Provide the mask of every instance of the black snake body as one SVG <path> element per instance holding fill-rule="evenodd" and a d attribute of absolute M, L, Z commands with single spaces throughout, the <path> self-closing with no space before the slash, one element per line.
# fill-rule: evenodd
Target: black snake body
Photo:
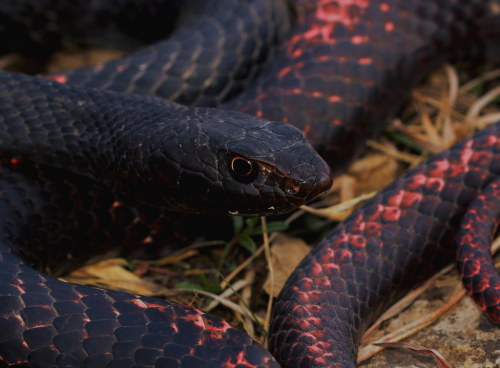
<path fill-rule="evenodd" d="M 479 56 L 483 50 L 494 50 L 500 36 L 496 26 L 495 0 L 441 1 L 297 0 L 299 26 L 275 53 L 274 46 L 256 47 L 265 40 L 274 45 L 288 32 L 289 20 L 278 20 L 284 11 L 282 2 L 245 1 L 250 10 L 240 10 L 238 1 L 218 2 L 189 0 L 186 7 L 165 7 L 185 22 L 173 34 L 179 36 L 132 54 L 129 58 L 49 77 L 63 84 L 11 73 L 0 72 L 0 215 L 0 366 L 227 367 L 278 366 L 270 354 L 240 331 L 220 320 L 194 309 L 151 298 L 64 283 L 32 269 L 58 273 L 122 242 L 145 241 L 161 215 L 150 210 L 150 204 L 182 211 L 254 214 L 277 213 L 292 209 L 325 191 L 331 183 L 330 170 L 298 131 L 287 125 L 260 119 L 282 120 L 295 123 L 331 165 L 341 166 L 361 149 L 354 139 L 375 134 L 408 96 L 408 91 L 426 71 L 450 57 Z M 498 123 L 411 172 L 376 196 L 335 229 L 297 269 L 278 300 L 271 329 L 271 351 L 283 367 L 354 366 L 359 332 L 403 291 L 449 261 L 456 246 L 450 242 L 465 208 L 486 185 L 500 174 L 499 127 Z M 4 30 L 18 33 L 26 47 L 52 41 L 66 22 L 79 34 L 88 27 L 86 15 L 72 22 L 49 11 L 58 1 L 47 0 L 30 7 L 26 1 L 2 3 L 0 13 Z M 89 87 L 106 87 L 119 92 L 158 93 L 194 105 L 212 105 L 229 99 L 224 108 L 253 113 L 257 118 L 232 112 L 201 108 L 191 109 L 158 99 L 73 87 L 73 83 Z M 494 290 L 482 306 L 494 321 L 500 299 Z M 265 64 L 272 53 L 275 57 L 252 83 L 246 78 L 257 73 L 253 63 Z M 138 213 L 125 212 L 124 200 L 140 204 Z M 113 38 L 120 25 L 109 26 L 97 16 Z M 122 234 L 111 231 L 122 224 L 134 230 Z M 99 15 L 104 2 L 94 1 L 92 11 Z M 200 22 L 202 31 L 190 31 L 189 25 Z M 49 19 L 50 28 L 35 30 Z M 275 21 L 281 25 L 274 31 L 268 26 Z M 242 97 L 231 98 L 247 85 Z M 142 41 L 145 36 L 140 32 L 132 36 Z M 199 70 L 186 61 L 199 61 Z M 66 200 L 82 194 L 82 201 Z M 47 242 L 58 251 L 47 251 Z M 89 239 L 94 246 L 82 248 Z"/>

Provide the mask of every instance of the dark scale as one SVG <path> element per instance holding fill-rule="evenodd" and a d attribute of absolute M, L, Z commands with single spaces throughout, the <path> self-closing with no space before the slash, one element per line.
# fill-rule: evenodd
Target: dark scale
<path fill-rule="evenodd" d="M 191 0 L 180 2 L 149 0 L 132 4 L 130 0 L 92 1 L 88 12 L 72 6 L 89 4 L 85 1 L 42 0 L 32 4 L 25 0 L 0 3 L 0 43 L 5 53 L 17 46 L 24 52 L 47 54 L 70 39 L 77 42 L 118 40 L 134 47 L 153 42 L 122 59 L 46 77 L 63 84 L 1 71 L 0 75 L 0 366 L 139 367 L 279 367 L 270 354 L 243 332 L 203 312 L 166 301 L 63 282 L 37 271 L 59 274 L 102 254 L 114 252 L 119 243 L 126 255 L 138 245 L 147 248 L 167 246 L 175 224 L 165 211 L 255 215 L 284 213 L 310 201 L 331 188 L 331 170 L 305 138 L 304 134 L 338 173 L 362 149 L 364 140 L 377 134 L 401 107 L 411 90 L 427 71 L 451 58 L 498 56 L 498 15 L 492 12 L 499 0 L 341 1 L 296 0 L 296 19 L 289 20 L 283 1 L 243 0 Z M 276 303 L 270 333 L 270 348 L 282 367 L 355 366 L 357 343 L 362 330 L 402 293 L 452 259 L 454 237 L 466 207 L 500 172 L 499 124 L 495 124 L 472 138 L 472 145 L 460 144 L 386 188 L 330 233 L 296 271 Z M 228 101 L 222 110 L 190 108 L 142 94 L 155 94 L 191 105 L 206 106 Z M 494 322 L 499 300 L 495 296 L 482 306 Z M 154 16 L 137 22 L 128 35 L 118 33 L 140 14 Z M 120 94 L 83 88 L 110 88 Z M 439 165 L 437 159 L 452 165 L 451 171 Z M 162 27 L 156 39 L 148 33 Z M 175 25 L 163 28 L 165 18 Z M 300 130 L 274 120 L 295 124 Z"/>

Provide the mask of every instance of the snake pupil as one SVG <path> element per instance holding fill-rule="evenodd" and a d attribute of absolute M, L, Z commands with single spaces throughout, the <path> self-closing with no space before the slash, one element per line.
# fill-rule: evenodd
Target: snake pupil
<path fill-rule="evenodd" d="M 252 162 L 241 157 L 233 157 L 230 161 L 229 169 L 234 178 L 239 181 L 243 183 L 249 183 L 253 181 L 256 177 L 258 173 L 258 166 L 253 163 Z"/>

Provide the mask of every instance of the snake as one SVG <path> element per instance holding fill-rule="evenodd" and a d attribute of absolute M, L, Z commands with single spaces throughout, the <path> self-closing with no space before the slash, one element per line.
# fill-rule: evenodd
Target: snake
<path fill-rule="evenodd" d="M 313 199 L 329 189 L 333 175 L 362 150 L 364 139 L 375 136 L 399 109 L 413 88 L 429 70 L 450 59 L 498 56 L 497 1 L 403 0 L 296 0 L 296 21 L 281 17 L 288 12 L 282 1 L 144 1 L 144 8 L 129 1 L 91 2 L 91 16 L 58 0 L 31 3 L 26 0 L 0 4 L 2 47 L 44 53 L 66 38 L 59 31 L 65 28 L 78 39 L 127 39 L 130 43 L 155 42 L 122 59 L 42 78 L 0 71 L 0 207 L 1 211 L 0 272 L 0 366 L 17 367 L 354 367 L 360 333 L 388 306 L 409 289 L 452 260 L 457 247 L 454 239 L 466 244 L 459 261 L 467 287 L 494 324 L 499 322 L 498 276 L 486 265 L 489 256 L 481 239 L 489 240 L 497 223 L 495 209 L 500 171 L 500 123 L 493 124 L 412 170 L 366 202 L 322 240 L 294 271 L 274 305 L 268 351 L 229 323 L 194 308 L 159 299 L 63 282 L 54 277 L 100 254 L 112 251 L 120 244 L 160 241 L 158 228 L 163 224 L 162 210 L 252 215 L 284 213 Z M 142 31 L 159 29 L 166 18 L 178 23 L 166 41 L 155 41 Z M 124 37 L 119 33 L 138 13 L 153 16 Z M 117 24 L 108 22 L 106 15 L 119 15 Z M 16 41 L 5 35 L 14 33 L 19 37 Z M 95 36 L 94 29 L 104 32 L 105 36 Z M 98 27 L 89 26 L 97 18 Z"/>

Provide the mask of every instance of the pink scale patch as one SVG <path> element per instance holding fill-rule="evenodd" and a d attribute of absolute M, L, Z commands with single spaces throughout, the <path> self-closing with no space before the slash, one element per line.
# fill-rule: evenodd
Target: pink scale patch
<path fill-rule="evenodd" d="M 11 165 L 15 166 L 21 164 L 22 162 L 22 160 L 18 158 L 11 158 L 10 161 Z"/>
<path fill-rule="evenodd" d="M 316 346 L 308 346 L 307 348 L 308 352 L 314 355 L 322 355 L 324 351 L 318 347 Z"/>
<path fill-rule="evenodd" d="M 328 264 L 323 264 L 323 268 L 325 275 L 332 277 L 333 276 L 337 275 L 340 269 L 339 265 L 338 265 L 334 263 L 326 263 Z"/>
<path fill-rule="evenodd" d="M 388 32 L 392 32 L 394 30 L 395 26 L 393 22 L 386 22 L 384 25 L 384 29 Z"/>
<path fill-rule="evenodd" d="M 144 309 L 148 308 L 147 304 L 142 301 L 143 300 L 137 299 L 132 299 L 130 302 L 136 306 L 142 309 Z"/>
<path fill-rule="evenodd" d="M 158 310 L 164 311 L 172 307 L 165 305 L 154 303 L 147 302 L 146 304 L 147 308 L 159 309 Z"/>
<path fill-rule="evenodd" d="M 314 290 L 309 292 L 309 298 L 311 302 L 315 303 L 320 301 L 322 296 L 322 292 L 318 290 Z"/>
<path fill-rule="evenodd" d="M 470 143 L 467 148 L 462 151 L 461 150 L 460 156 L 461 160 L 464 165 L 467 165 L 469 161 L 473 155 L 474 154 L 474 150 L 470 148 Z"/>
<path fill-rule="evenodd" d="M 345 262 L 346 260 L 350 260 L 352 257 L 352 253 L 350 250 L 346 249 L 341 249 L 337 251 L 337 255 L 336 256 L 335 261 L 339 263 Z M 339 268 L 338 264 L 337 266 L 336 264 L 336 268 Z"/>
<path fill-rule="evenodd" d="M 16 289 L 22 294 L 26 293 L 25 292 L 25 291 L 20 285 L 16 284 L 9 284 L 12 286 Z M 18 281 L 20 281 L 19 279 Z"/>
<path fill-rule="evenodd" d="M 50 75 L 52 76 L 47 76 L 44 78 L 49 79 L 62 84 L 67 83 L 68 78 L 64 75 Z"/>
<path fill-rule="evenodd" d="M 426 184 L 425 185 L 426 188 L 429 188 L 433 190 L 440 191 L 445 187 L 445 181 L 441 178 L 429 178 Z"/>
<path fill-rule="evenodd" d="M 184 320 L 192 322 L 195 325 L 201 329 L 205 330 L 207 327 L 203 318 L 203 313 L 198 310 L 194 309 L 191 310 L 192 313 L 183 317 Z"/>
<path fill-rule="evenodd" d="M 319 62 L 329 61 L 331 58 L 332 57 L 328 55 L 325 55 L 317 57 L 314 59 Z"/>
<path fill-rule="evenodd" d="M 317 305 L 310 305 L 306 307 L 308 308 L 307 309 L 310 313 L 310 314 L 314 316 L 315 315 L 319 314 L 322 310 L 321 306 Z"/>
<path fill-rule="evenodd" d="M 364 65 L 368 65 L 373 63 L 373 59 L 368 57 L 364 58 L 360 58 L 358 61 L 359 64 Z"/>
<path fill-rule="evenodd" d="M 411 178 L 411 181 L 407 186 L 408 189 L 417 189 L 424 185 L 427 179 L 427 178 L 424 174 L 420 173 L 415 175 Z"/>
<path fill-rule="evenodd" d="M 313 275 L 317 275 L 322 273 L 322 267 L 319 263 L 315 262 L 314 262 L 312 267 L 311 274 Z"/>
<path fill-rule="evenodd" d="M 380 235 L 381 230 L 382 226 L 379 222 L 367 222 L 365 228 L 365 232 L 368 236 L 372 236 L 371 237 Z"/>
<path fill-rule="evenodd" d="M 384 210 L 383 215 L 383 219 L 387 221 L 395 222 L 398 221 L 401 215 L 401 211 L 399 208 L 395 207 L 386 207 Z"/>
<path fill-rule="evenodd" d="M 354 246 L 358 248 L 364 248 L 366 244 L 366 240 L 364 236 L 358 235 L 354 235 L 350 237 L 350 243 Z"/>
<path fill-rule="evenodd" d="M 289 66 L 288 66 L 284 68 L 278 73 L 279 78 L 282 78 L 291 72 L 292 68 Z"/>
<path fill-rule="evenodd" d="M 303 304 L 308 304 L 310 302 L 308 294 L 304 292 L 298 292 L 296 297 L 299 302 Z"/>
<path fill-rule="evenodd" d="M 309 330 L 310 328 L 310 323 L 306 320 L 299 320 L 298 322 L 298 326 L 299 326 L 301 330 Z"/>
<path fill-rule="evenodd" d="M 319 318 L 315 317 L 310 317 L 307 319 L 308 323 L 309 323 L 315 326 L 320 326 L 323 324 L 323 320 Z M 316 331 L 312 331 L 312 334 L 318 339 L 323 337 L 323 335 L 324 335 L 322 331 L 314 330 Z"/>
<path fill-rule="evenodd" d="M 459 176 L 464 174 L 469 171 L 469 168 L 460 163 L 461 164 L 451 164 L 449 173 L 451 177 Z"/>
<path fill-rule="evenodd" d="M 402 201 L 401 204 L 406 207 L 411 207 L 415 206 L 416 203 L 421 202 L 423 197 L 422 194 L 418 193 L 410 192 L 404 192 L 404 196 Z"/>
<path fill-rule="evenodd" d="M 328 102 L 333 103 L 342 101 L 342 97 L 337 95 L 332 95 L 327 98 Z"/>
<path fill-rule="evenodd" d="M 357 18 L 353 18 L 352 11 L 352 7 L 364 8 L 368 7 L 371 2 L 370 0 L 338 0 L 334 1 L 330 0 L 320 0 L 317 9 L 316 14 L 317 18 L 323 21 L 328 22 L 337 22 L 341 23 L 345 25 L 351 25 L 355 21 L 357 21 Z"/>
<path fill-rule="evenodd" d="M 443 175 L 443 173 L 449 169 L 450 165 L 449 161 L 445 159 L 444 160 L 436 161 L 433 163 L 434 169 L 433 167 L 430 171 L 429 169 L 429 176 L 439 177 Z"/>
<path fill-rule="evenodd" d="M 388 12 L 391 8 L 389 4 L 385 3 L 381 3 L 379 6 L 380 10 L 383 12 Z"/>
<path fill-rule="evenodd" d="M 476 283 L 474 287 L 475 292 L 479 292 L 480 293 L 490 287 L 490 285 L 489 280 L 485 279 L 481 279 L 478 283 L 476 280 Z"/>
<path fill-rule="evenodd" d="M 302 288 L 302 290 L 308 290 L 312 288 L 313 284 L 312 279 L 307 277 L 304 277 L 304 278 L 300 280 L 298 284 L 300 284 L 300 288 Z"/>
<path fill-rule="evenodd" d="M 335 355 L 330 353 L 331 354 L 324 354 L 323 357 L 319 358 L 314 358 L 314 362 L 313 365 L 319 367 L 328 366 L 331 368 L 343 368 L 338 364 L 334 364 L 328 363 L 328 361 L 324 358 L 328 357 L 332 357 Z"/>
<path fill-rule="evenodd" d="M 113 202 L 113 203 L 111 207 L 114 208 L 120 207 L 124 204 L 120 203 L 122 202 L 117 201 Z"/>
<path fill-rule="evenodd" d="M 242 366 L 253 367 L 254 365 L 248 362 L 245 357 L 245 353 L 246 352 L 243 351 L 239 352 L 235 359 L 234 358 L 230 358 L 226 361 L 222 363 L 224 367 L 229 368 L 235 368 L 239 366 Z"/>
<path fill-rule="evenodd" d="M 472 162 L 476 163 L 479 166 L 487 165 L 490 161 L 492 158 L 492 154 L 489 152 L 483 152 L 477 151 L 479 152 L 475 152 L 471 158 Z"/>
<path fill-rule="evenodd" d="M 403 199 L 404 195 L 405 192 L 401 190 L 398 193 L 393 195 L 388 199 L 387 204 L 390 206 L 399 206 L 401 203 Z"/>
<path fill-rule="evenodd" d="M 318 278 L 315 280 L 316 284 L 317 284 L 324 288 L 330 288 L 331 286 L 331 285 L 330 281 L 326 278 Z M 317 297 L 317 292 L 316 295 Z M 316 297 L 315 299 L 317 299 Z"/>
<path fill-rule="evenodd" d="M 351 37 L 351 42 L 354 44 L 361 44 L 367 41 L 369 39 L 365 36 L 357 35 Z"/>

